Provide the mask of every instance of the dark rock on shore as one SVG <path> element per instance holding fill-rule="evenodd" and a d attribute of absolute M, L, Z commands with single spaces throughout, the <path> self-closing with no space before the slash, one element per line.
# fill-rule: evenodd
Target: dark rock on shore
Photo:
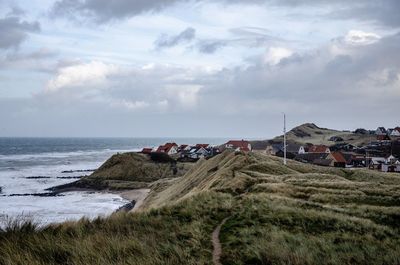
<path fill-rule="evenodd" d="M 52 177 L 46 176 L 29 176 L 31 177 L 26 177 L 26 179 L 49 179 Z"/>
<path fill-rule="evenodd" d="M 68 170 L 60 172 L 62 173 L 77 173 L 88 172 L 92 172 L 96 170 L 97 169 L 87 169 L 85 170 Z"/>
<path fill-rule="evenodd" d="M 135 206 L 136 205 L 136 201 L 134 199 L 133 201 L 122 206 L 115 211 L 118 212 L 128 212 L 132 210 Z"/>
<path fill-rule="evenodd" d="M 84 177 L 87 177 L 87 175 L 83 176 L 75 176 L 61 177 L 57 177 L 57 179 L 80 179 Z"/>
<path fill-rule="evenodd" d="M 12 197 L 22 197 L 26 196 L 43 197 L 54 197 L 65 196 L 63 195 L 58 193 L 52 192 L 49 192 L 45 193 L 33 193 L 17 194 L 11 194 L 7 196 Z"/>

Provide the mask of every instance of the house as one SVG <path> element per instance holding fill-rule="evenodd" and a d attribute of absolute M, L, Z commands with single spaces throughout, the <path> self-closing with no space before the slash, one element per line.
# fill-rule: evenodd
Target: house
<path fill-rule="evenodd" d="M 372 169 L 379 169 L 377 170 L 381 169 L 383 164 L 385 164 L 386 160 L 384 157 L 374 157 L 370 158 L 370 161 L 368 161 L 369 165 L 369 168 Z"/>
<path fill-rule="evenodd" d="M 183 158 L 188 158 L 194 160 L 199 160 L 197 159 L 208 157 L 210 154 L 210 152 L 205 148 L 201 146 L 193 146 L 188 150 L 182 151 L 180 157 Z"/>
<path fill-rule="evenodd" d="M 376 135 L 377 139 L 377 141 L 389 141 L 391 140 L 389 136 L 386 134 L 379 134 L 381 135 Z"/>
<path fill-rule="evenodd" d="M 291 144 L 287 144 L 286 148 L 287 156 L 288 158 L 293 159 L 296 155 L 300 153 L 304 154 L 306 151 L 305 147 L 297 144 L 293 144 L 289 143 Z M 284 156 L 284 145 L 282 144 L 274 144 L 272 145 L 267 146 L 265 151 L 267 154 L 282 157 Z"/>
<path fill-rule="evenodd" d="M 328 153 L 329 155 L 330 151 L 330 150 L 328 146 L 322 145 L 314 145 L 310 147 L 309 148 L 308 153 Z"/>
<path fill-rule="evenodd" d="M 181 144 L 178 148 L 178 152 L 186 151 L 190 150 L 190 146 L 186 144 Z"/>
<path fill-rule="evenodd" d="M 396 172 L 397 166 L 393 164 L 394 165 L 385 163 L 381 165 L 381 171 L 384 172 Z"/>
<path fill-rule="evenodd" d="M 400 137 L 400 127 L 395 127 L 397 128 L 392 129 L 389 135 L 393 137 Z"/>
<path fill-rule="evenodd" d="M 175 143 L 167 143 L 164 145 L 159 146 L 156 152 L 163 153 L 167 153 L 168 155 L 172 155 L 178 153 L 178 145 Z"/>
<path fill-rule="evenodd" d="M 383 127 L 378 127 L 375 132 L 376 135 L 387 135 L 387 132 L 385 128 Z"/>
<path fill-rule="evenodd" d="M 395 164 L 398 160 L 397 158 L 392 155 L 388 156 L 385 160 L 385 163 L 390 164 Z"/>
<path fill-rule="evenodd" d="M 143 148 L 141 152 L 141 153 L 145 154 L 149 154 L 153 152 L 153 149 L 151 148 Z"/>
<path fill-rule="evenodd" d="M 225 144 L 225 148 L 229 149 L 233 149 L 236 151 L 241 151 L 248 152 L 252 150 L 251 143 L 250 145 L 249 141 L 243 140 L 232 140 L 230 141 L 229 141 Z"/>
<path fill-rule="evenodd" d="M 201 148 L 199 147 L 208 148 L 209 146 L 209 144 L 196 144 L 195 147 Z"/>
<path fill-rule="evenodd" d="M 347 163 L 347 162 L 344 156 L 341 152 L 330 152 L 326 158 L 326 159 L 331 160 L 331 163 L 329 165 L 333 167 L 338 167 L 345 168 Z"/>

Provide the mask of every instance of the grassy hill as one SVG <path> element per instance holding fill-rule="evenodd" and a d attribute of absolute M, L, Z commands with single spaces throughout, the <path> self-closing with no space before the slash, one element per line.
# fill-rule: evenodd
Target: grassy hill
<path fill-rule="evenodd" d="M 124 153 L 120 154 L 115 154 L 91 175 L 83 178 L 76 182 L 53 188 L 54 191 L 61 191 L 71 189 L 80 188 L 99 189 L 97 190 L 109 189 L 113 190 L 134 189 L 147 188 L 152 182 L 163 179 L 167 180 L 183 176 L 191 167 L 194 164 L 186 163 L 176 162 L 167 156 L 165 157 L 157 157 L 155 158 L 148 155 L 137 153 Z M 175 167 L 176 172 L 173 171 Z"/>
<path fill-rule="evenodd" d="M 335 143 L 328 140 L 333 136 L 338 136 L 343 138 L 344 142 L 359 146 L 365 145 L 372 141 L 376 140 L 376 136 L 372 135 L 357 134 L 350 132 L 334 130 L 334 129 L 321 128 L 316 125 L 312 123 L 308 123 L 301 125 L 294 128 L 287 133 L 287 138 L 288 142 L 296 143 L 301 144 L 305 144 L 309 143 L 314 144 L 332 145 Z M 283 136 L 278 136 L 271 140 L 261 141 L 256 141 L 252 142 L 256 149 L 265 149 L 268 144 L 271 143 L 283 142 Z"/>
<path fill-rule="evenodd" d="M 348 170 L 313 166 L 290 161 L 287 167 L 283 166 L 281 159 L 257 153 L 241 154 L 226 152 L 207 161 L 201 160 L 182 177 L 168 183 L 154 183 L 152 192 L 142 206 L 142 211 L 133 214 L 119 213 L 108 218 L 53 225 L 36 231 L 34 225 L 27 223 L 11 225 L 0 234 L 0 264 L 212 264 L 212 253 L 211 234 L 224 219 L 228 218 L 221 230 L 220 239 L 222 246 L 221 263 L 226 264 L 400 264 L 400 176 L 364 170 Z"/>

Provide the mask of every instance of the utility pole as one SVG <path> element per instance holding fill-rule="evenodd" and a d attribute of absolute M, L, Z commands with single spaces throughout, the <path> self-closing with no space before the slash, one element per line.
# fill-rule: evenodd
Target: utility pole
<path fill-rule="evenodd" d="M 287 165 L 287 156 L 286 151 L 287 153 L 286 146 L 287 148 L 286 141 L 286 115 L 287 114 L 283 113 L 284 119 L 284 126 L 283 130 L 284 136 L 284 165 Z"/>

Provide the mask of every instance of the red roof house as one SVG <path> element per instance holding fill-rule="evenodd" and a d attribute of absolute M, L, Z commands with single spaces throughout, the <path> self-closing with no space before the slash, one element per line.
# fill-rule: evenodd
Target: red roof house
<path fill-rule="evenodd" d="M 196 148 L 205 148 L 209 147 L 209 144 L 196 144 Z"/>
<path fill-rule="evenodd" d="M 251 143 L 250 145 L 249 141 L 243 140 L 230 140 L 232 141 L 228 141 L 225 145 L 226 148 L 231 149 L 239 150 L 241 151 L 248 152 L 252 150 Z"/>
<path fill-rule="evenodd" d="M 152 148 L 143 148 L 141 152 L 141 153 L 145 154 L 149 154 L 154 150 Z"/>
<path fill-rule="evenodd" d="M 328 146 L 322 145 L 314 145 L 310 147 L 309 148 L 308 153 L 330 153 L 330 150 Z"/>
<path fill-rule="evenodd" d="M 156 152 L 166 153 L 169 154 L 173 154 L 177 153 L 178 145 L 175 143 L 167 143 L 164 145 L 159 146 Z"/>

